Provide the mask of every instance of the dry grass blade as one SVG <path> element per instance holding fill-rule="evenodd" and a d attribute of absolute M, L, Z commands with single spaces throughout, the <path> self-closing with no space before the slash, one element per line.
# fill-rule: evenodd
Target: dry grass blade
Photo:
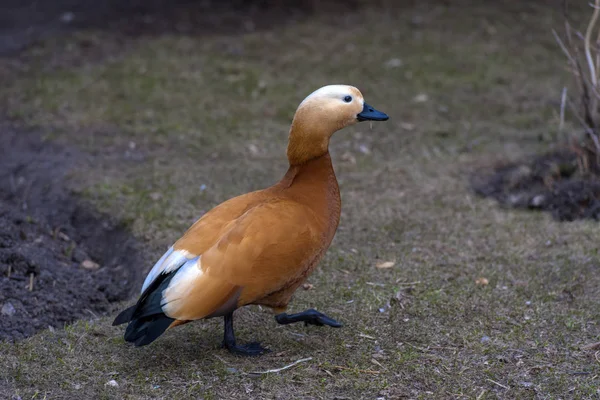
<path fill-rule="evenodd" d="M 507 390 L 508 390 L 511 388 L 498 382 L 491 379 L 488 379 L 486 380 L 494 384 Z"/>

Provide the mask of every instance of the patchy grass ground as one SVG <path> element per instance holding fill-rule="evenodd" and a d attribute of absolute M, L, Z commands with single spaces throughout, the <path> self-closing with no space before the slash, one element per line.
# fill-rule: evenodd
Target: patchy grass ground
<path fill-rule="evenodd" d="M 170 332 L 149 347 L 137 349 L 124 345 L 122 329 L 110 327 L 111 317 L 77 323 L 62 330 L 47 331 L 16 344 L 0 343 L 0 395 L 27 398 L 193 398 L 216 399 L 266 398 L 331 399 L 418 398 L 519 399 L 598 398 L 600 355 L 582 346 L 600 341 L 600 266 L 597 221 L 557 222 L 543 214 L 500 209 L 494 201 L 478 199 L 468 189 L 467 174 L 501 159 L 515 159 L 547 148 L 554 138 L 558 98 L 565 79 L 563 60 L 550 31 L 562 21 L 552 2 L 508 2 L 495 6 L 425 1 L 399 5 L 390 1 L 337 12 L 324 12 L 247 33 L 205 35 L 171 33 L 123 37 L 119 31 L 87 30 L 43 41 L 16 58 L 2 60 L 3 81 L 0 96 L 10 119 L 45 130 L 48 139 L 75 145 L 95 155 L 93 168 L 79 170 L 69 184 L 100 210 L 127 221 L 132 231 L 158 255 L 203 211 L 236 194 L 270 185 L 284 173 L 287 130 L 296 105 L 312 90 L 328 83 L 343 82 L 358 85 L 369 102 L 392 117 L 386 124 L 363 124 L 336 134 L 331 149 L 342 192 L 343 212 L 340 228 L 326 259 L 310 279 L 315 288 L 297 293 L 292 309 L 315 307 L 346 323 L 341 330 L 276 325 L 269 314 L 253 307 L 235 313 L 239 340 L 261 340 L 274 351 L 260 358 L 240 359 L 219 348 L 222 332 L 221 321 L 214 320 L 191 324 Z M 252 376 L 250 372 L 280 367 L 307 356 L 313 359 L 279 374 Z M 378 261 L 395 261 L 393 268 L 377 269 Z M 150 265 L 130 265 L 145 270 Z"/>

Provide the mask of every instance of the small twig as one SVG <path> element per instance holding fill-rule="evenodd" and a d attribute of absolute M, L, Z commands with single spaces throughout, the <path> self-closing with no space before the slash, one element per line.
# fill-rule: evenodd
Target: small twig
<path fill-rule="evenodd" d="M 33 291 L 34 274 L 35 273 L 30 273 L 29 280 L 29 284 L 28 289 L 30 292 Z"/>
<path fill-rule="evenodd" d="M 265 371 L 261 371 L 251 372 L 249 374 L 261 375 L 262 374 L 277 373 L 288 369 L 303 362 L 305 362 L 309 361 L 313 359 L 312 357 L 308 357 L 308 358 L 301 359 L 283 367 L 275 369 L 270 369 Z"/>
<path fill-rule="evenodd" d="M 7 271 L 7 278 L 10 278 L 11 276 L 11 271 L 12 267 L 9 263 Z"/>
<path fill-rule="evenodd" d="M 476 400 L 479 400 L 483 398 L 483 396 L 486 392 L 486 390 L 484 390 L 477 396 Z"/>
<path fill-rule="evenodd" d="M 573 57 L 570 53 L 568 49 L 560 38 L 555 30 L 551 30 L 556 40 L 563 52 L 567 57 L 570 62 L 574 65 L 575 65 L 575 61 Z"/>
<path fill-rule="evenodd" d="M 493 380 L 488 378 L 487 380 L 486 378 L 486 380 L 495 384 L 500 387 L 504 388 L 504 389 L 508 390 L 510 389 L 509 387 L 502 384 Z"/>
<path fill-rule="evenodd" d="M 600 363 L 600 351 L 596 351 L 598 352 L 595 352 L 595 358 L 598 363 Z"/>

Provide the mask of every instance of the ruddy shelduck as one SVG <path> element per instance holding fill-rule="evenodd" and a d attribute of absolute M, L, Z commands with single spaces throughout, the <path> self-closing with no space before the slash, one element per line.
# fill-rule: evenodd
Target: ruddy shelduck
<path fill-rule="evenodd" d="M 320 326 L 342 327 L 339 322 L 313 309 L 293 314 L 285 313 L 292 295 L 316 267 L 331 243 L 339 223 L 341 207 L 339 189 L 328 149 L 330 138 L 334 132 L 361 121 L 386 121 L 388 116 L 365 103 L 361 92 L 354 87 L 345 85 L 329 85 L 316 90 L 301 102 L 292 121 L 287 150 L 289 169 L 279 183 L 268 188 L 239 196 L 224 202 L 203 215 L 157 262 L 146 277 L 137 303 L 121 312 L 114 321 L 113 325 L 128 323 L 124 338 L 138 346 L 147 345 L 159 337 L 166 329 L 195 320 L 224 316 L 224 346 L 231 352 L 244 355 L 255 355 L 266 351 L 258 342 L 242 345 L 236 344 L 233 326 L 233 314 L 236 309 L 251 304 L 265 306 L 274 310 L 276 323 L 285 324 L 300 322 Z"/>

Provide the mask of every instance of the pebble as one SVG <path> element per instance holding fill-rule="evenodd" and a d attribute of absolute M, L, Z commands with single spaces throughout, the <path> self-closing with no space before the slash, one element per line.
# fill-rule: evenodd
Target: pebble
<path fill-rule="evenodd" d="M 481 343 L 489 343 L 491 340 L 492 339 L 488 336 L 483 336 L 481 339 Z"/>
<path fill-rule="evenodd" d="M 2 315 L 11 316 L 15 314 L 16 310 L 12 304 L 13 303 L 7 302 L 2 306 L 1 312 Z"/>
<path fill-rule="evenodd" d="M 107 386 L 115 387 L 118 387 L 119 385 L 116 380 L 111 380 L 106 383 Z"/>
<path fill-rule="evenodd" d="M 100 265 L 88 259 L 89 260 L 85 260 L 81 263 L 81 267 L 82 267 L 89 270 L 95 270 L 99 268 L 100 266 Z"/>
<path fill-rule="evenodd" d="M 403 64 L 402 60 L 398 58 L 393 58 L 389 60 L 384 64 L 386 68 L 397 68 L 402 66 Z"/>

